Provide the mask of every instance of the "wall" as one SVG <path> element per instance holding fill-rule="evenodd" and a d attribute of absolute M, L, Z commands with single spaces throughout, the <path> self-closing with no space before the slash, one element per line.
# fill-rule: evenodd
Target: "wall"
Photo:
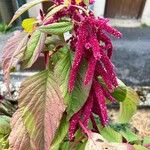
<path fill-rule="evenodd" d="M 145 5 L 144 10 L 142 15 L 141 22 L 149 26 L 150 26 L 150 0 L 147 0 Z"/>
<path fill-rule="evenodd" d="M 106 0 L 95 0 L 94 9 L 95 15 L 98 16 L 104 16 L 105 6 Z"/>

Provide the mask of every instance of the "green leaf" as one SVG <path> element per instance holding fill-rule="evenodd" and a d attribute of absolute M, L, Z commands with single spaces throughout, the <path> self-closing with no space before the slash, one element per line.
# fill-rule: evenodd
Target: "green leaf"
<path fill-rule="evenodd" d="M 84 4 L 88 6 L 89 4 L 89 0 L 83 0 Z"/>
<path fill-rule="evenodd" d="M 24 32 L 16 31 L 12 37 L 8 40 L 4 48 L 2 59 L 2 65 L 4 76 L 4 81 L 6 84 L 9 90 L 10 75 L 11 69 L 16 66 L 21 59 L 22 59 L 24 51 L 25 51 L 27 43 L 29 38 L 28 39 L 28 34 Z"/>
<path fill-rule="evenodd" d="M 114 91 L 112 94 L 112 95 L 117 101 L 122 102 L 127 98 L 127 87 L 122 81 L 118 79 L 118 83 L 119 85 Z"/>
<path fill-rule="evenodd" d="M 133 142 L 141 140 L 140 139 L 137 135 L 133 133 L 130 129 L 126 128 L 125 131 L 121 130 L 120 132 L 121 134 L 127 141 L 132 143 Z"/>
<path fill-rule="evenodd" d="M 143 140 L 143 144 L 149 144 L 150 142 L 150 138 L 146 138 L 146 136 Z"/>
<path fill-rule="evenodd" d="M 21 15 L 26 11 L 36 5 L 40 3 L 46 1 L 50 1 L 48 0 L 34 0 L 21 6 L 15 13 L 13 17 L 8 26 L 9 26 Z"/>
<path fill-rule="evenodd" d="M 68 132 L 69 124 L 69 123 L 66 118 L 66 114 L 65 113 L 63 117 L 62 117 L 60 125 L 55 135 L 55 137 L 53 141 L 51 146 L 51 150 L 59 150 L 60 145 L 66 136 Z"/>
<path fill-rule="evenodd" d="M 83 141 L 85 142 L 81 142 L 78 144 L 77 145 L 75 148 L 75 150 L 84 150 L 86 145 L 86 142 L 88 141 Z"/>
<path fill-rule="evenodd" d="M 143 146 L 139 145 L 134 145 L 134 150 L 149 150 Z"/>
<path fill-rule="evenodd" d="M 4 116 L 5 115 L 0 115 L 0 135 L 3 135 L 4 136 L 10 133 L 11 130 L 10 125 L 10 117 Z"/>
<path fill-rule="evenodd" d="M 56 80 L 51 72 L 47 70 L 45 70 L 25 80 L 21 85 L 19 100 L 19 108 L 13 116 L 12 123 L 11 122 L 12 129 L 11 133 L 9 137 L 10 149 L 17 150 L 42 149 L 40 150 L 49 149 L 50 149 L 50 146 L 54 138 L 56 131 L 59 126 L 63 113 L 65 110 L 65 106 L 63 102 L 63 100 L 60 94 L 59 88 L 56 82 Z"/>
<path fill-rule="evenodd" d="M 41 31 L 45 33 L 52 34 L 54 34 L 59 35 L 69 31 L 72 30 L 73 26 L 73 24 L 71 22 L 67 21 L 63 21 L 61 22 L 53 23 L 49 25 L 42 26 L 38 29 Z"/>
<path fill-rule="evenodd" d="M 49 12 L 47 14 L 44 21 L 55 14 L 56 13 L 60 11 L 61 10 L 67 6 L 65 5 L 59 5 L 55 7 Z"/>
<path fill-rule="evenodd" d="M 86 69 L 87 66 L 83 63 L 80 68 L 79 73 L 78 73 L 75 85 L 75 87 L 72 93 L 69 93 L 68 90 L 68 83 L 70 71 L 71 67 L 72 57 L 70 52 L 68 52 L 56 65 L 54 71 L 54 73 L 58 81 L 62 95 L 64 98 L 65 102 L 68 107 L 67 106 L 68 120 L 75 112 L 79 111 L 84 104 L 88 97 L 91 87 L 91 83 L 86 86 L 85 86 L 83 82 L 82 82 L 84 78 Z"/>
<path fill-rule="evenodd" d="M 69 141 L 62 143 L 62 144 L 60 148 L 60 150 L 70 150 L 70 142 Z"/>
<path fill-rule="evenodd" d="M 122 138 L 121 134 L 117 132 L 112 128 L 110 126 L 102 127 L 99 126 L 99 131 L 102 136 L 107 140 L 109 141 L 107 142 L 114 142 L 121 143 L 122 142 Z"/>
<path fill-rule="evenodd" d="M 44 47 L 46 38 L 46 34 L 43 33 L 38 30 L 35 30 L 33 34 L 31 36 L 27 44 L 27 47 L 24 53 L 23 60 L 23 66 L 24 68 L 28 68 L 32 66 L 33 64 L 37 59 Z"/>
<path fill-rule="evenodd" d="M 137 94 L 134 90 L 129 87 L 126 87 L 126 97 L 124 101 L 120 103 L 120 107 L 119 120 L 120 123 L 128 123 L 132 117 L 136 112 L 137 110 L 137 106 L 139 102 L 139 98 Z"/>

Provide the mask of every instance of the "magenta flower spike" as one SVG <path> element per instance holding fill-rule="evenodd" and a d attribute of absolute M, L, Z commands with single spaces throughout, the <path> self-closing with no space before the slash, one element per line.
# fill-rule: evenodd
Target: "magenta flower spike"
<path fill-rule="evenodd" d="M 83 120 L 82 118 L 83 125 L 87 128 L 88 127 L 88 123 L 92 112 L 93 104 L 93 96 L 91 92 L 85 104 L 82 109 L 83 110 L 82 115 Z"/>
<path fill-rule="evenodd" d="M 108 90 L 113 91 L 114 89 L 114 87 L 112 83 L 111 78 L 110 78 L 108 73 L 107 72 L 104 67 L 103 68 L 100 62 L 98 62 L 97 65 L 96 74 L 97 76 L 101 76 L 106 85 L 108 89 Z"/>
<path fill-rule="evenodd" d="M 105 42 L 105 48 L 107 52 L 107 56 L 110 58 L 111 58 L 113 50 L 113 46 L 110 38 L 104 34 L 100 29 L 98 32 L 97 38 L 98 36 L 98 40 L 103 42 L 104 44 Z"/>
<path fill-rule="evenodd" d="M 69 92 L 72 92 L 73 90 L 76 78 L 79 67 L 82 60 L 82 58 L 84 51 L 84 45 L 86 42 L 87 33 L 85 27 L 84 22 L 83 25 L 79 27 L 78 34 L 78 40 L 76 45 L 76 49 L 73 63 L 70 73 L 69 84 Z"/>
<path fill-rule="evenodd" d="M 80 119 L 81 112 L 80 111 L 76 113 L 72 116 L 72 117 L 69 122 L 70 122 L 69 129 L 69 134 L 68 132 L 69 140 L 72 141 L 73 140 L 75 132 L 76 132 L 78 128 L 78 124 Z"/>
<path fill-rule="evenodd" d="M 105 99 L 106 101 L 106 99 L 100 85 L 99 85 L 98 81 L 95 80 L 94 83 L 93 87 L 95 92 L 95 96 L 96 98 L 95 99 L 96 103 L 95 101 L 96 106 L 94 107 L 97 107 L 97 112 L 101 120 L 102 125 L 104 126 L 108 124 L 108 120 L 107 109 Z"/>
<path fill-rule="evenodd" d="M 96 62 L 95 58 L 92 56 L 91 56 L 88 61 L 88 67 L 85 77 L 84 84 L 86 85 L 93 79 L 94 71 L 95 73 Z"/>

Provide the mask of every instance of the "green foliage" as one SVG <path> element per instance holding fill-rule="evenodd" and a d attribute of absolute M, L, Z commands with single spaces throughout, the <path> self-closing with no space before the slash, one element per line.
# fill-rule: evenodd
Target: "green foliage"
<path fill-rule="evenodd" d="M 83 2 L 87 5 L 89 5 L 89 0 L 83 0 Z"/>
<path fill-rule="evenodd" d="M 31 37 L 28 42 L 27 45 L 27 47 L 24 53 L 23 62 L 23 67 L 26 68 L 30 68 L 37 59 L 42 50 L 43 50 L 45 42 L 46 36 L 45 34 L 40 32 L 39 30 L 35 30 L 31 36 Z"/>
<path fill-rule="evenodd" d="M 134 145 L 134 149 L 137 150 L 149 150 L 143 146 L 139 145 Z"/>
<path fill-rule="evenodd" d="M 0 149 L 3 149 L 1 150 L 5 149 L 5 150 L 9 148 L 8 137 L 10 133 L 11 129 L 10 124 L 10 119 L 12 118 L 2 115 L 0 115 Z"/>
<path fill-rule="evenodd" d="M 63 141 L 67 134 L 69 126 L 69 124 L 66 117 L 66 115 L 65 113 L 61 120 L 61 122 L 58 129 L 57 130 L 57 134 L 56 132 L 55 137 L 51 145 L 51 149 L 54 150 L 59 150 L 60 147 L 61 149 L 61 145 Z"/>
<path fill-rule="evenodd" d="M 87 7 L 83 7 L 79 5 L 81 2 L 80 0 L 76 1 L 77 6 L 71 4 L 69 0 L 65 0 L 64 4 L 57 5 L 53 5 L 46 16 L 40 12 L 40 19 L 30 18 L 24 21 L 23 25 L 24 31 L 22 32 L 18 32 L 9 40 L 4 49 L 4 55 L 2 60 L 4 73 L 4 79 L 9 90 L 9 82 L 11 69 L 16 67 L 17 63 L 21 63 L 24 68 L 29 68 L 34 64 L 40 55 L 44 55 L 45 61 L 40 63 L 45 63 L 45 69 L 22 82 L 20 89 L 18 109 L 13 116 L 11 122 L 12 131 L 10 128 L 10 118 L 5 116 L 0 116 L 0 149 L 23 150 L 50 150 L 96 150 L 106 146 L 107 149 L 116 148 L 123 150 L 128 148 L 128 144 L 123 143 L 124 140 L 133 145 L 138 150 L 143 148 L 141 145 L 149 142 L 145 140 L 142 144 L 142 140 L 135 135 L 126 125 L 136 111 L 138 103 L 138 96 L 134 91 L 119 80 L 119 86 L 110 94 L 119 102 L 120 106 L 119 123 L 116 128 L 114 124 L 103 127 L 97 123 L 96 113 L 92 110 L 94 107 L 91 108 L 91 112 L 81 110 L 88 98 L 90 92 L 94 98 L 94 80 L 96 80 L 95 75 L 88 85 L 84 85 L 84 81 L 86 74 L 86 70 L 91 76 L 91 73 L 88 67 L 89 65 L 87 56 L 79 63 L 77 59 L 77 65 L 80 64 L 77 74 L 73 91 L 70 93 L 68 90 L 68 83 L 72 66 L 72 62 L 74 58 L 74 50 L 70 49 L 75 45 L 64 37 L 66 32 L 70 32 L 73 36 L 70 38 L 77 38 L 74 40 L 78 40 L 78 35 L 74 34 L 79 30 L 73 28 L 83 23 L 66 16 L 62 17 L 50 24 L 46 25 L 53 17 L 57 13 L 70 8 L 69 4 L 76 10 L 74 12 L 83 13 L 73 17 L 79 17 L 82 21 L 82 17 L 89 18 L 84 16 L 89 14 L 89 10 L 87 10 L 89 4 L 89 0 L 82 0 Z M 84 112 L 75 126 L 76 131 L 74 141 L 69 141 L 68 136 L 69 122 L 71 117 L 80 110 Z M 19 16 L 32 7 L 42 2 L 48 1 L 50 0 L 34 0 L 20 7 L 12 19 L 10 24 L 16 20 Z M 110 62 L 106 59 L 103 70 L 111 73 L 111 64 L 106 64 Z M 82 125 L 83 118 L 89 113 L 90 123 L 86 126 Z M 78 47 L 80 53 L 80 45 L 83 49 L 85 48 L 83 44 L 85 39 L 81 38 L 81 42 Z M 2 101 L 1 110 L 8 111 Z M 102 86 L 108 90 L 101 78 L 99 80 Z M 100 92 L 105 98 L 108 93 Z M 99 60 L 94 58 L 94 62 Z M 88 34 L 92 33 L 92 27 L 91 30 Z M 76 58 L 82 57 L 82 54 Z M 93 120 L 91 119 L 92 115 L 94 116 Z M 93 123 L 96 119 L 96 125 Z M 96 133 L 92 132 L 93 130 L 98 132 Z M 96 23 L 96 30 L 98 30 L 97 25 Z M 9 144 L 8 141 L 8 134 L 9 136 Z M 9 116 L 13 115 L 8 113 Z M 118 38 L 120 35 L 118 32 Z"/>
<path fill-rule="evenodd" d="M 45 18 L 45 20 L 52 16 L 53 15 L 61 10 L 67 6 L 64 5 L 60 5 L 53 8 L 53 9 L 48 12 Z"/>
<path fill-rule="evenodd" d="M 64 111 L 65 111 L 65 105 L 63 104 L 63 100 L 60 94 L 59 89 L 54 78 L 52 73 L 48 70 L 45 70 L 27 79 L 22 83 L 20 92 L 19 103 L 19 108 L 15 114 L 12 120 L 12 131 L 10 135 L 9 141 L 10 143 L 10 147 L 14 147 L 14 149 L 18 149 L 18 148 L 27 150 L 31 148 L 32 150 L 35 146 L 36 149 L 44 149 L 44 147 L 50 148 L 50 145 L 54 137 Z M 24 140 L 22 141 L 18 140 L 21 136 Z M 14 140 L 18 142 L 17 145 L 14 141 Z M 29 141 L 33 143 L 35 144 L 30 144 Z M 50 126 L 48 125 L 50 122 Z M 15 135 L 19 134 L 19 136 Z M 28 143 L 28 145 L 25 144 Z"/>
<path fill-rule="evenodd" d="M 10 22 L 8 26 L 9 26 L 21 15 L 26 11 L 36 5 L 42 2 L 47 1 L 49 0 L 34 0 L 30 2 L 26 4 L 25 4 L 18 9 L 14 15 L 14 16 Z"/>
<path fill-rule="evenodd" d="M 63 22 L 53 23 L 49 25 L 43 26 L 42 25 L 39 29 L 39 30 L 45 33 L 52 34 L 60 35 L 71 30 L 72 30 L 73 26 L 71 22 L 69 21 L 61 21 Z"/>
<path fill-rule="evenodd" d="M 120 107 L 119 122 L 121 123 L 125 123 L 129 122 L 132 117 L 135 113 L 137 109 L 138 101 L 139 103 L 139 98 L 136 92 L 132 89 L 128 87 L 126 89 L 126 97 L 124 101 L 120 103 Z"/>
<path fill-rule="evenodd" d="M 121 143 L 122 141 L 122 135 L 118 132 L 117 132 L 112 128 L 110 126 L 104 127 L 104 128 L 99 126 L 99 131 L 102 136 L 107 140 L 110 142 L 114 142 Z"/>
<path fill-rule="evenodd" d="M 61 91 L 65 101 L 66 105 L 68 105 L 67 110 L 68 115 L 68 119 L 76 112 L 80 110 L 80 109 L 84 104 L 89 94 L 90 89 L 91 85 L 92 84 L 85 86 L 83 82 L 82 82 L 85 75 L 86 66 L 84 62 L 81 67 L 76 80 L 75 87 L 72 93 L 69 93 L 68 90 L 68 82 L 71 65 L 72 60 L 72 56 L 70 52 L 69 52 L 65 54 L 65 57 L 64 57 L 57 63 L 55 68 L 54 71 L 55 75 L 58 80 L 58 82 L 60 86 Z"/>
<path fill-rule="evenodd" d="M 118 80 L 119 84 L 119 85 L 112 94 L 113 97 L 119 102 L 120 102 L 120 107 L 119 120 L 117 120 L 121 123 L 128 123 L 137 110 L 137 107 L 139 102 L 139 98 L 136 92 L 131 88 L 126 86 L 122 81 Z"/>

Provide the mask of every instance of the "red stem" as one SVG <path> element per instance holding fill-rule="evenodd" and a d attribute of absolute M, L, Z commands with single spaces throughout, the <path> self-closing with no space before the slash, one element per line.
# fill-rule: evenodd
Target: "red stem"
<path fill-rule="evenodd" d="M 48 69 L 49 65 L 49 52 L 45 52 L 44 54 L 45 58 L 45 68 Z"/>
<path fill-rule="evenodd" d="M 93 114 L 92 113 L 90 117 L 92 122 L 93 128 L 97 131 L 95 132 L 99 133 L 99 130 L 95 121 Z"/>

